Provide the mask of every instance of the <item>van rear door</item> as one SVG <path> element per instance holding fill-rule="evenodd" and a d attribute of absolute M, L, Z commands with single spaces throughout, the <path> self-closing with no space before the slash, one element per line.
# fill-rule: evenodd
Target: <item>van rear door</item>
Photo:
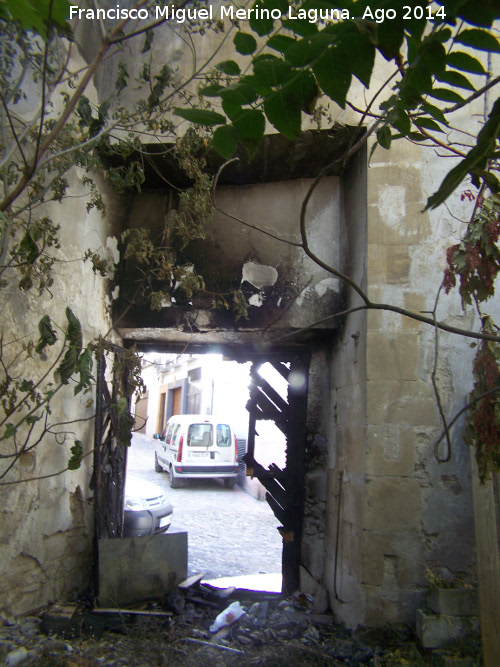
<path fill-rule="evenodd" d="M 235 449 L 230 426 L 223 423 L 212 423 L 207 421 L 205 422 L 193 423 L 189 424 L 187 432 L 187 446 L 183 453 L 183 461 L 191 465 L 210 468 L 212 472 L 223 472 L 216 469 L 220 466 L 224 466 L 227 470 L 227 465 L 234 465 L 235 461 Z"/>
<path fill-rule="evenodd" d="M 214 440 L 213 425 L 209 422 L 193 423 L 189 424 L 187 432 L 187 446 L 184 451 L 183 456 L 184 463 L 189 463 L 194 465 L 207 466 L 213 465 L 213 452 Z"/>
<path fill-rule="evenodd" d="M 230 425 L 223 423 L 217 423 L 216 428 L 216 445 L 218 460 L 222 463 L 234 465 L 235 463 L 235 448 L 234 439 Z"/>

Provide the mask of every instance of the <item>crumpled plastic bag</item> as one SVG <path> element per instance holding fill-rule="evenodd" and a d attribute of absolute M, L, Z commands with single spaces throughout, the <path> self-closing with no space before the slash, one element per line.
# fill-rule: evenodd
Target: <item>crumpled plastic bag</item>
<path fill-rule="evenodd" d="M 226 609 L 217 616 L 214 622 L 210 627 L 210 632 L 214 633 L 222 628 L 230 625 L 247 613 L 241 606 L 239 601 L 235 601 L 229 605 Z"/>

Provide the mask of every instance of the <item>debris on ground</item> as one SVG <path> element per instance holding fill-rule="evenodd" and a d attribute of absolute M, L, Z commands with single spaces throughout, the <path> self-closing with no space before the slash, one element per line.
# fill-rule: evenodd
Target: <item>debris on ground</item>
<path fill-rule="evenodd" d="M 129 609 L 94 609 L 88 601 L 80 600 L 70 605 L 54 606 L 35 615 L 16 619 L 0 614 L 0 664 L 10 667 L 21 665 L 25 667 L 85 667 L 137 665 L 143 667 L 222 667 L 236 665 L 240 667 L 291 667 L 297 665 L 367 667 L 427 666 L 446 667 L 474 667 L 480 664 L 480 639 L 473 636 L 438 651 L 427 651 L 420 646 L 412 628 L 402 624 L 384 628 L 360 630 L 354 633 L 337 623 L 331 614 L 316 614 L 312 597 L 299 593 L 285 599 L 282 595 L 233 589 L 221 590 L 202 582 L 199 576 L 180 585 L 161 600 L 149 601 Z"/>

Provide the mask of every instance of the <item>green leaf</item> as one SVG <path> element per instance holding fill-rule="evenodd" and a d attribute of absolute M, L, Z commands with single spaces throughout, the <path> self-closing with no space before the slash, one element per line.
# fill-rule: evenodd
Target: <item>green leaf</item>
<path fill-rule="evenodd" d="M 396 13 L 396 18 L 392 20 L 385 20 L 377 25 L 377 39 L 378 49 L 387 61 L 389 61 L 397 57 L 400 51 L 404 36 L 405 23 L 401 9 L 401 0 L 394 0 L 383 3 L 385 10 L 394 9 Z"/>
<path fill-rule="evenodd" d="M 24 261 L 31 264 L 35 261 L 40 254 L 40 251 L 36 243 L 32 237 L 30 231 L 27 231 L 19 245 L 18 252 L 22 256 Z"/>
<path fill-rule="evenodd" d="M 78 362 L 78 350 L 74 348 L 70 347 L 66 352 L 64 357 L 61 363 L 56 370 L 56 373 L 59 377 L 61 384 L 68 384 L 71 377 L 76 371 Z"/>
<path fill-rule="evenodd" d="M 246 109 L 242 113 L 233 123 L 241 139 L 253 139 L 257 141 L 261 140 L 265 131 L 265 117 L 261 110 L 254 109 Z"/>
<path fill-rule="evenodd" d="M 242 105 L 238 102 L 231 99 L 232 98 L 227 99 L 222 98 L 222 107 L 228 118 L 233 121 L 240 116 L 243 111 Z"/>
<path fill-rule="evenodd" d="M 220 97 L 225 101 L 229 103 L 241 105 L 250 104 L 256 100 L 258 95 L 254 87 L 246 82 L 241 82 L 224 88 L 220 88 L 219 93 Z"/>
<path fill-rule="evenodd" d="M 145 53 L 150 51 L 153 43 L 154 37 L 154 30 L 152 29 L 147 29 L 145 33 L 145 38 L 143 46 L 141 53 Z"/>
<path fill-rule="evenodd" d="M 241 143 L 246 150 L 251 160 L 254 157 L 260 145 L 260 141 L 252 139 L 241 139 Z"/>
<path fill-rule="evenodd" d="M 287 36 L 278 33 L 272 36 L 267 42 L 267 47 L 275 50 L 281 53 L 286 54 L 287 50 L 296 43 L 297 40 Z"/>
<path fill-rule="evenodd" d="M 7 423 L 5 426 L 5 431 L 2 439 L 6 439 L 15 436 L 17 428 L 11 423 Z"/>
<path fill-rule="evenodd" d="M 76 111 L 80 118 L 80 126 L 89 126 L 92 120 L 93 114 L 89 99 L 84 95 L 82 95 L 79 100 Z"/>
<path fill-rule="evenodd" d="M 128 406 L 128 400 L 124 397 L 120 397 L 118 400 L 117 410 L 118 414 L 118 430 L 117 437 L 120 444 L 124 446 L 130 446 L 131 440 L 131 432 L 134 426 L 135 421 L 130 412 Z"/>
<path fill-rule="evenodd" d="M 233 41 L 237 52 L 243 55 L 247 55 L 251 54 L 255 51 L 257 47 L 257 43 L 255 39 L 251 34 L 239 31 L 235 35 Z"/>
<path fill-rule="evenodd" d="M 223 86 L 217 83 L 212 83 L 198 90 L 200 96 L 205 96 L 214 97 L 219 96 L 221 90 L 223 90 Z"/>
<path fill-rule="evenodd" d="M 464 98 L 454 91 L 449 89 L 443 88 L 433 88 L 429 95 L 436 99 L 438 99 L 447 102 L 460 104 L 465 102 Z"/>
<path fill-rule="evenodd" d="M 369 38 L 358 30 L 350 23 L 341 25 L 345 27 L 341 39 L 341 43 L 344 49 L 349 55 L 348 65 L 352 72 L 367 89 L 369 87 L 370 81 L 374 66 L 375 58 L 375 47 Z"/>
<path fill-rule="evenodd" d="M 482 51 L 500 53 L 500 44 L 492 33 L 484 30 L 474 28 L 460 32 L 455 38 L 455 42 L 471 47 L 474 49 Z"/>
<path fill-rule="evenodd" d="M 270 122 L 287 138 L 292 139 L 299 136 L 301 128 L 301 110 L 310 113 L 319 92 L 315 78 L 309 70 L 303 70 L 297 74 L 280 89 L 266 97 L 264 101 L 264 110 Z"/>
<path fill-rule="evenodd" d="M 233 157 L 237 147 L 238 140 L 237 133 L 233 125 L 226 125 L 217 128 L 214 132 L 213 137 L 213 145 L 215 149 L 224 159 L 228 160 Z"/>
<path fill-rule="evenodd" d="M 438 132 L 443 132 L 444 130 L 435 121 L 430 118 L 423 117 L 419 117 L 414 120 L 414 124 L 418 127 L 422 127 L 422 128 Z"/>
<path fill-rule="evenodd" d="M 396 105 L 393 110 L 389 113 L 387 121 L 404 136 L 405 136 L 410 132 L 411 128 L 411 121 L 408 115 L 402 106 Z M 386 147 L 378 140 L 384 148 Z"/>
<path fill-rule="evenodd" d="M 458 8 L 456 12 L 456 16 L 461 19 L 472 25 L 490 28 L 495 17 L 498 18 L 498 5 L 497 0 L 482 0 L 479 2 L 476 0 L 462 0 L 462 2 L 458 2 Z M 447 0 L 446 6 L 448 9 L 449 0 Z"/>
<path fill-rule="evenodd" d="M 334 37 L 324 32 L 320 32 L 297 41 L 290 45 L 286 52 L 286 60 L 295 67 L 303 67 L 311 63 L 315 60 L 322 54 L 326 47 L 330 45 L 334 39 Z"/>
<path fill-rule="evenodd" d="M 219 63 L 216 65 L 216 69 L 227 75 L 232 76 L 237 76 L 240 74 L 241 70 L 239 66 L 235 61 L 231 60 L 227 60 Z"/>
<path fill-rule="evenodd" d="M 184 119 L 195 124 L 207 126 L 221 125 L 226 123 L 226 118 L 220 114 L 210 110 L 195 109 L 193 108 L 189 109 L 175 108 L 175 113 Z"/>
<path fill-rule="evenodd" d="M 79 355 L 82 345 L 82 330 L 80 322 L 69 307 L 66 307 L 65 313 L 68 321 L 68 325 L 66 333 L 66 338 L 70 345 L 78 349 L 78 353 Z"/>
<path fill-rule="evenodd" d="M 292 69 L 290 63 L 280 58 L 266 54 L 258 59 L 254 60 L 253 67 L 255 80 L 262 85 L 274 87 L 288 81 Z"/>
<path fill-rule="evenodd" d="M 74 445 L 70 448 L 71 455 L 67 466 L 69 470 L 76 470 L 80 467 L 84 454 L 83 445 L 80 440 L 75 440 Z"/>
<path fill-rule="evenodd" d="M 447 70 L 444 72 L 442 72 L 436 75 L 436 79 L 441 82 L 446 83 L 452 86 L 461 88 L 472 91 L 476 90 L 470 81 L 462 74 L 453 70 Z"/>
<path fill-rule="evenodd" d="M 334 46 L 330 46 L 323 54 L 313 65 L 313 70 L 319 85 L 326 94 L 341 107 L 345 108 L 347 93 L 350 87 L 351 81 L 351 72 L 346 67 L 346 62 L 348 62 L 348 58 L 344 51 Z"/>
<path fill-rule="evenodd" d="M 449 124 L 441 109 L 440 109 L 434 105 L 427 103 L 422 103 L 422 109 L 436 120 L 441 123 L 445 125 Z"/>
<path fill-rule="evenodd" d="M 452 67 L 459 70 L 482 75 L 486 75 L 487 73 L 480 61 L 479 61 L 468 54 L 461 52 L 453 52 L 447 55 L 447 64 Z"/>
<path fill-rule="evenodd" d="M 79 373 L 80 379 L 74 390 L 74 395 L 77 395 L 82 389 L 90 387 L 93 379 L 91 374 L 93 365 L 92 354 L 91 350 L 87 348 L 80 356 L 77 363 L 76 372 Z"/>
<path fill-rule="evenodd" d="M 413 141 L 415 141 L 420 142 L 425 141 L 429 138 L 418 132 L 410 132 L 407 137 Z"/>
<path fill-rule="evenodd" d="M 306 19 L 295 19 L 291 20 L 283 20 L 283 27 L 289 30 L 293 33 L 302 37 L 309 36 L 313 35 L 319 31 L 315 23 L 311 23 Z"/>
<path fill-rule="evenodd" d="M 47 38 L 47 28 L 38 10 L 27 0 L 7 0 L 6 5 L 9 13 L 13 20 L 21 25 L 25 30 L 32 30 L 40 35 L 45 41 Z"/>
<path fill-rule="evenodd" d="M 377 131 L 377 140 L 379 145 L 384 149 L 389 150 L 391 145 L 392 138 L 392 134 L 389 126 L 385 125 Z"/>
<path fill-rule="evenodd" d="M 258 12 L 252 12 L 249 20 L 249 24 L 253 31 L 257 33 L 260 37 L 268 34 L 272 31 L 274 24 L 273 18 L 258 18 L 255 16 L 260 16 L 260 11 Z M 252 9 L 255 8 L 259 10 L 264 7 L 265 3 L 260 0 L 257 0 L 252 7 Z"/>
<path fill-rule="evenodd" d="M 33 415 L 28 415 L 25 420 L 26 424 L 31 425 L 41 420 L 41 418 L 43 417 L 32 414 Z"/>
<path fill-rule="evenodd" d="M 273 126 L 288 139 L 292 140 L 298 137 L 301 132 L 301 110 L 299 105 L 295 104 L 290 104 L 290 100 L 281 89 L 264 100 L 264 109 L 267 117 Z"/>
<path fill-rule="evenodd" d="M 45 315 L 39 322 L 38 326 L 40 337 L 36 347 L 36 352 L 40 354 L 46 345 L 53 346 L 57 340 L 57 336 L 55 331 L 52 326 L 50 318 L 48 315 Z"/>

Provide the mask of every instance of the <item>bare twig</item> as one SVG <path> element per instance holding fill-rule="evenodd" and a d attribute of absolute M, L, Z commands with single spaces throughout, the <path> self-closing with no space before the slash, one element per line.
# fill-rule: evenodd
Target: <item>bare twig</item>
<path fill-rule="evenodd" d="M 237 654 L 244 655 L 244 651 L 243 651 L 222 645 L 211 642 L 196 639 L 189 637 L 185 637 L 181 640 L 187 642 L 218 649 L 224 651 Z"/>

